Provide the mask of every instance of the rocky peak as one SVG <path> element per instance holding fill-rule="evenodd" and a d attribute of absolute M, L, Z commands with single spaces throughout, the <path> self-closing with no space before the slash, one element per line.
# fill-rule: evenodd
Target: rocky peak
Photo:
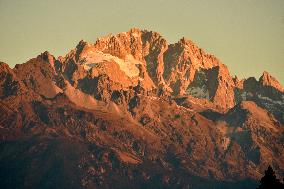
<path fill-rule="evenodd" d="M 56 59 L 50 52 L 46 51 L 42 53 L 36 58 L 39 60 L 39 61 L 48 63 L 49 64 L 50 64 L 54 71 L 55 69 L 56 71 Z"/>
<path fill-rule="evenodd" d="M 148 89 L 163 89 L 175 96 L 180 95 L 192 96 L 210 101 L 219 106 L 223 110 L 230 108 L 240 101 L 243 91 L 251 92 L 254 94 L 261 88 L 260 83 L 264 86 L 272 86 L 283 91 L 280 84 L 271 76 L 267 73 L 264 73 L 259 82 L 255 79 L 239 80 L 236 78 L 232 78 L 227 67 L 223 64 L 214 56 L 207 53 L 190 40 L 183 37 L 176 43 L 170 44 L 158 33 L 153 31 L 141 30 L 137 28 L 133 28 L 126 32 L 122 32 L 114 35 L 110 34 L 97 40 L 94 44 L 81 40 L 75 48 L 63 58 L 56 60 L 50 53 L 46 52 L 39 56 L 40 59 L 53 65 L 56 61 L 60 63 L 60 71 L 76 88 L 83 79 L 90 76 L 93 80 L 105 75 L 111 80 L 116 83 L 124 82 L 125 86 L 134 87 L 140 82 Z"/>
<path fill-rule="evenodd" d="M 19 87 L 20 89 L 16 76 L 13 71 L 9 66 L 9 65 L 5 63 L 0 61 L 0 99 L 2 99 L 8 97 L 8 96 L 17 94 Z"/>
<path fill-rule="evenodd" d="M 122 32 L 115 35 L 110 34 L 104 37 L 98 39 L 95 43 L 95 45 L 97 49 L 102 51 L 103 52 L 107 52 L 112 55 L 118 55 L 119 58 L 123 57 L 124 53 L 132 54 L 135 58 L 135 52 L 137 51 L 143 56 L 139 58 L 142 58 L 148 54 L 150 45 L 152 49 L 149 50 L 159 50 L 158 48 L 154 48 L 156 46 L 167 46 L 167 42 L 166 41 L 159 33 L 151 31 L 143 30 L 141 30 L 137 28 L 133 28 L 126 32 Z M 118 52 L 120 52 L 123 54 L 118 54 Z M 142 47 L 144 51 L 142 53 Z"/>
<path fill-rule="evenodd" d="M 244 89 L 250 92 L 258 90 L 259 86 L 259 84 L 256 78 L 254 77 L 250 77 L 246 79 L 245 78 L 243 85 Z"/>
<path fill-rule="evenodd" d="M 272 76 L 267 72 L 265 70 L 262 75 L 259 79 L 259 83 L 264 86 L 269 86 L 273 87 L 279 91 L 282 92 L 284 92 L 284 90 L 280 83 Z"/>
<path fill-rule="evenodd" d="M 9 66 L 9 65 L 5 63 L 0 61 L 0 72 L 12 72 L 12 70 Z"/>
<path fill-rule="evenodd" d="M 185 38 L 181 38 L 177 43 L 169 45 L 168 49 L 164 55 L 165 65 L 165 69 L 164 76 L 167 83 L 173 90 L 173 94 L 186 95 L 191 95 L 197 98 L 204 98 L 213 102 L 219 105 L 221 109 L 226 109 L 232 107 L 234 104 L 234 96 L 233 89 L 235 85 L 227 67 L 223 64 L 214 56 L 206 53 L 194 43 L 192 41 Z"/>
<path fill-rule="evenodd" d="M 139 185 L 149 188 L 196 188 L 189 179 L 197 177 L 197 186 L 206 181 L 204 186 L 199 188 L 221 187 L 220 183 L 231 181 L 237 177 L 241 180 L 258 179 L 258 175 L 266 164 L 277 165 L 279 173 L 283 173 L 283 114 L 284 94 L 276 89 L 280 84 L 266 72 L 258 81 L 254 77 L 243 80 L 232 78 L 227 67 L 212 55 L 206 53 L 191 41 L 183 38 L 177 43 L 168 45 L 167 41 L 158 33 L 134 28 L 129 31 L 101 38 L 94 44 L 82 41 L 64 57 L 55 59 L 49 52 L 45 52 L 24 64 L 18 65 L 12 70 L 7 64 L 0 62 L 0 131 L 7 127 L 12 128 L 15 120 L 14 111 L 24 120 L 19 122 L 19 127 L 24 128 L 15 147 L 10 145 L 1 132 L 0 137 L 6 150 L 16 152 L 3 156 L 8 161 L 3 162 L 4 167 L 0 171 L 0 175 L 8 175 L 7 179 L 12 181 L 18 175 L 27 175 L 23 182 L 33 176 L 27 173 L 41 172 L 42 166 L 34 169 L 33 161 L 25 165 L 26 159 L 45 155 L 49 159 L 54 159 L 53 154 L 66 157 L 74 145 L 67 148 L 60 146 L 54 148 L 54 140 L 61 139 L 55 144 L 73 144 L 80 142 L 75 155 L 78 160 L 64 163 L 80 166 L 67 166 L 67 170 L 59 171 L 77 173 L 82 176 L 72 180 L 80 184 L 72 188 L 88 187 L 109 188 L 109 183 L 118 183 L 118 188 L 134 188 Z M 22 162 L 26 172 L 9 173 L 10 168 Z M 24 148 L 29 152 L 22 151 L 22 138 L 32 145 Z M 17 154 L 19 150 L 28 155 L 22 159 Z M 14 108 L 11 114 L 2 101 Z M 47 180 L 47 183 L 53 183 L 55 187 L 65 185 Z M 51 151 L 46 146 L 57 149 L 56 153 L 45 153 Z M 53 70 L 52 64 L 60 64 L 60 69 Z M 26 183 L 14 182 L 19 184 L 12 188 L 19 188 Z M 51 143 L 42 143 L 41 139 L 49 139 Z M 154 185 L 142 185 L 153 181 Z M 230 185 L 221 188 L 235 188 Z M 37 187 L 28 183 L 29 188 Z M 51 168 L 47 173 L 53 170 L 53 162 Z M 39 142 L 33 142 L 36 137 Z M 131 166 L 134 162 L 138 166 Z M 122 186 L 120 182 L 128 184 Z M 37 166 L 45 163 L 36 163 Z M 212 186 L 212 181 L 217 183 Z M 282 120 L 281 124 L 276 120 Z M 162 179 L 150 179 L 158 177 Z M 44 177 L 45 173 L 38 180 Z"/>
<path fill-rule="evenodd" d="M 125 62 L 138 66 L 137 62 L 139 62 L 141 70 L 146 70 L 146 72 L 138 75 L 145 75 L 146 78 L 148 75 L 157 86 L 164 83 L 162 75 L 164 70 L 163 54 L 167 49 L 167 43 L 165 39 L 161 37 L 161 35 L 155 32 L 133 28 L 127 32 L 123 32 L 116 35 L 109 35 L 103 38 L 99 38 L 96 42 L 94 46 L 96 50 L 101 52 L 118 58 Z M 127 66 L 130 67 L 130 65 Z"/>
<path fill-rule="evenodd" d="M 234 84 L 237 88 L 242 89 L 243 87 L 244 79 L 240 80 L 237 76 L 235 76 L 231 79 L 233 79 Z"/>
<path fill-rule="evenodd" d="M 178 45 L 179 44 L 184 47 L 189 47 L 198 48 L 196 44 L 192 41 L 191 40 L 184 37 L 183 37 L 178 41 Z"/>
<path fill-rule="evenodd" d="M 283 114 L 284 110 L 283 106 L 283 102 L 284 96 L 283 89 L 279 82 L 268 73 L 266 72 L 265 71 L 258 81 L 255 77 L 250 77 L 237 83 L 236 82 L 236 86 L 234 90 L 236 103 L 237 103 L 248 100 L 253 101 L 260 107 L 265 109 L 275 116 L 274 117 L 282 123 L 284 123 L 284 119 Z"/>
<path fill-rule="evenodd" d="M 88 43 L 86 41 L 82 40 L 80 40 L 76 47 L 76 49 L 78 49 L 79 50 L 84 48 Z"/>
<path fill-rule="evenodd" d="M 132 28 L 126 33 L 128 33 L 133 36 L 138 37 L 140 35 L 141 35 L 142 32 L 143 31 L 138 28 Z"/>
<path fill-rule="evenodd" d="M 225 110 L 234 106 L 235 105 L 234 98 L 234 89 L 235 85 L 233 79 L 232 79 L 226 66 L 222 64 L 219 65 L 209 69 L 205 69 L 203 68 L 199 70 L 196 71 L 195 74 L 193 81 L 189 84 L 186 90 L 187 95 L 191 95 L 197 98 L 203 98 L 209 100 L 217 105 L 218 109 L 223 110 Z"/>
<path fill-rule="evenodd" d="M 75 55 L 75 57 L 76 61 L 80 62 L 82 57 L 84 57 L 89 54 L 92 50 L 92 49 L 94 46 L 83 40 L 81 40 L 77 45 L 75 51 L 74 49 Z"/>
<path fill-rule="evenodd" d="M 50 66 L 54 68 L 54 67 L 56 60 L 56 59 L 50 52 L 46 51 L 36 57 L 31 59 L 24 64 L 16 64 L 14 70 L 16 70 L 24 68 L 38 67 L 45 66 L 43 67 L 48 67 Z M 48 65 L 45 65 L 46 64 Z"/>
<path fill-rule="evenodd" d="M 122 39 L 126 39 L 123 37 L 123 33 L 117 35 L 116 36 L 111 34 L 102 38 L 100 38 L 96 41 L 94 46 L 95 46 L 96 49 L 104 53 L 106 53 L 115 56 L 119 58 L 125 58 L 126 52 L 125 45 L 123 45 L 128 43 L 123 43 L 119 40 Z"/>
<path fill-rule="evenodd" d="M 40 55 L 38 56 L 41 58 L 45 61 L 50 63 L 55 61 L 55 58 L 52 54 L 47 51 L 44 52 Z"/>

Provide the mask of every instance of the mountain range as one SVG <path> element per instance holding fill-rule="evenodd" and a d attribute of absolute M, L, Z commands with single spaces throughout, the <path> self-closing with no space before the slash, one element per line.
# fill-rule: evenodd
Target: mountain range
<path fill-rule="evenodd" d="M 111 188 L 255 188 L 267 167 L 271 165 L 281 179 L 284 175 L 284 90 L 280 83 L 266 71 L 258 79 L 251 77 L 244 79 L 232 77 L 226 65 L 213 55 L 208 54 L 189 39 L 183 38 L 171 45 L 157 32 L 134 28 L 127 32 L 101 37 L 94 44 L 82 41 L 66 55 L 56 58 L 47 51 L 23 64 L 17 64 L 13 69 L 7 64 L 0 61 L 0 181 L 3 188 L 82 188 L 86 189 Z"/>

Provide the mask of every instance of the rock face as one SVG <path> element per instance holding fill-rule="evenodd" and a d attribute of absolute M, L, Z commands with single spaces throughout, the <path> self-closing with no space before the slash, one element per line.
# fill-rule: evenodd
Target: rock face
<path fill-rule="evenodd" d="M 284 99 L 284 95 L 283 90 L 281 86 L 277 80 L 271 76 L 266 72 L 265 71 L 261 77 L 260 77 L 259 81 L 252 77 L 239 82 L 239 84 L 235 89 L 235 99 L 236 103 L 238 103 L 244 100 L 250 100 L 255 102 L 261 107 L 267 110 L 271 113 L 283 124 L 284 122 L 284 102 L 283 104 Z"/>
<path fill-rule="evenodd" d="M 261 85 L 265 86 L 269 86 L 276 89 L 277 90 L 281 92 L 283 92 L 284 90 L 280 83 L 272 76 L 267 72 L 265 72 L 267 71 L 263 72 L 263 74 L 260 78 L 259 81 Z"/>
<path fill-rule="evenodd" d="M 255 187 L 256 182 L 270 163 L 279 176 L 284 175 L 284 125 L 284 92 L 280 83 L 265 71 L 259 80 L 252 78 L 241 80 L 231 77 L 228 68 L 212 55 L 207 54 L 190 40 L 183 38 L 176 43 L 170 44 L 158 33 L 134 28 L 129 31 L 100 38 L 93 44 L 82 41 L 64 57 L 56 58 L 49 53 L 45 52 L 23 64 L 17 65 L 12 70 L 7 64 L 0 62 L 0 176 L 0 180 L 4 188 L 157 188 L 246 188 Z"/>

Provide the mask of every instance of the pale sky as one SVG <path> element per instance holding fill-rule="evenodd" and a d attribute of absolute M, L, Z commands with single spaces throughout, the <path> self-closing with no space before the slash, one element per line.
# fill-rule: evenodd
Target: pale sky
<path fill-rule="evenodd" d="M 236 75 L 241 78 L 252 76 L 259 77 L 265 69 L 284 84 L 284 0 L 138 0 L 30 0 L 0 0 L 0 60 L 8 63 L 12 68 L 16 64 L 22 63 L 47 50 L 56 56 L 63 55 L 75 47 L 78 42 L 83 39 L 89 42 L 95 42 L 98 37 L 111 33 L 116 33 L 126 31 L 133 27 L 150 30 L 157 31 L 171 43 L 177 42 L 180 38 L 185 37 L 193 41 L 207 52 L 213 54 L 229 67 L 231 75 Z"/>

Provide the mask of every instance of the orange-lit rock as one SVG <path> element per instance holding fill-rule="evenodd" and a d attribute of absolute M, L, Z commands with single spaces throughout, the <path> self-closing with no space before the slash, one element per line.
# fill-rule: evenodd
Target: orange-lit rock
<path fill-rule="evenodd" d="M 219 187 L 224 188 L 255 188 L 257 181 L 269 164 L 274 166 L 277 175 L 283 175 L 284 171 L 283 127 L 284 121 L 284 94 L 281 84 L 266 72 L 258 80 L 253 77 L 241 80 L 230 75 L 228 68 L 215 57 L 206 53 L 190 40 L 183 38 L 176 43 L 170 44 L 157 32 L 135 29 L 129 31 L 99 38 L 94 44 L 82 41 L 66 55 L 56 59 L 49 51 L 11 69 L 7 64 L 0 62 L 0 176 L 0 180 L 2 188 L 91 188 L 197 188 Z"/>

